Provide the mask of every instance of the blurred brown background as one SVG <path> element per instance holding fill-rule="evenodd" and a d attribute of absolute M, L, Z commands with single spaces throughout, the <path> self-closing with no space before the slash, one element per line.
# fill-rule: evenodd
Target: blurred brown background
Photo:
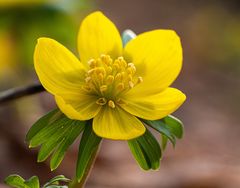
<path fill-rule="evenodd" d="M 37 16 L 35 8 L 11 7 L 0 8 L 0 89 L 3 90 L 11 87 L 29 84 L 37 80 L 32 65 L 32 53 L 36 38 L 42 35 L 46 35 L 56 39 L 76 52 L 76 35 L 80 20 L 89 12 L 96 10 L 102 10 L 117 25 L 120 31 L 130 28 L 138 34 L 145 31 L 162 28 L 167 29 L 174 29 L 180 35 L 184 51 L 184 65 L 181 74 L 173 85 L 187 94 L 187 102 L 174 114 L 185 123 L 185 134 L 183 139 L 178 141 L 175 150 L 169 145 L 163 156 L 161 167 L 159 171 L 145 172 L 138 167 L 130 153 L 126 142 L 109 141 L 105 140 L 102 146 L 100 153 L 86 187 L 93 188 L 158 188 L 240 188 L 240 129 L 239 124 L 240 96 L 240 1 L 211 0 L 207 1 L 181 0 L 124 0 L 118 1 L 98 0 L 79 5 L 80 9 L 74 10 L 50 9 L 50 13 L 38 10 Z M 77 141 L 57 171 L 50 172 L 48 162 L 36 164 L 37 151 L 28 149 L 27 145 L 23 142 L 26 133 L 30 126 L 42 115 L 55 106 L 53 98 L 47 92 L 37 95 L 25 98 L 9 103 L 0 106 L 0 181 L 10 174 L 17 173 L 28 179 L 31 175 L 38 175 L 43 183 L 55 174 L 64 174 L 69 177 L 74 176 L 77 153 Z M 61 24 L 67 24 L 71 29 L 70 33 L 65 31 L 66 25 L 61 28 Z M 19 16 L 11 16 L 17 12 L 24 19 L 19 24 Z M 22 44 L 27 46 L 23 54 Z M 28 33 L 34 33 L 30 39 Z M 39 24 L 32 24 L 38 19 Z M 25 34 L 28 38 L 24 39 Z M 41 29 L 37 28 L 42 25 Z"/>

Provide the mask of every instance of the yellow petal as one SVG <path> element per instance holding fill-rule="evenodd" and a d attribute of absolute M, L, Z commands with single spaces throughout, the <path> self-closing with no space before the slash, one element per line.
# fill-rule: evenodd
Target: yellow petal
<path fill-rule="evenodd" d="M 137 119 L 137 118 L 125 111 L 119 107 L 113 108 L 107 107 L 103 107 L 97 116 L 94 118 L 93 123 L 93 129 L 96 134 L 101 137 L 109 139 L 120 140 L 127 140 L 135 138 L 142 135 L 145 131 L 145 128 L 141 121 Z"/>
<path fill-rule="evenodd" d="M 98 58 L 102 54 L 110 55 L 113 59 L 121 55 L 122 49 L 122 43 L 120 35 L 115 25 L 105 16 L 102 13 L 98 11 L 91 14 L 84 19 L 80 27 L 80 30 L 78 36 L 78 48 L 80 56 L 81 62 L 86 63 L 91 59 L 94 58 Z"/>
<path fill-rule="evenodd" d="M 40 81 L 47 91 L 48 91 L 54 95 L 66 96 L 67 95 L 76 95 L 81 88 L 84 78 L 85 71 L 83 66 L 77 58 L 68 50 L 62 45 L 56 41 L 52 39 L 48 38 L 40 38 L 35 48 L 34 59 L 34 65 L 38 76 Z"/>
<path fill-rule="evenodd" d="M 179 38 L 175 32 L 170 30 L 155 30 L 141 34 L 127 44 L 124 50 L 124 56 L 129 62 L 133 62 L 135 65 L 137 70 L 136 74 L 143 77 L 143 82 L 135 87 L 129 91 L 135 94 L 140 92 L 144 97 L 144 95 L 157 93 L 166 88 L 175 80 L 179 73 L 181 69 L 182 65 L 182 50 L 181 43 Z"/>
<path fill-rule="evenodd" d="M 79 94 L 79 98 L 67 99 L 65 99 L 59 96 L 55 96 L 55 99 L 57 104 L 60 109 L 68 118 L 78 120 L 87 120 L 92 118 L 96 116 L 100 110 L 101 108 L 101 106 L 96 104 L 97 97 L 95 96 L 89 95 Z"/>
<path fill-rule="evenodd" d="M 153 120 L 160 119 L 172 113 L 179 108 L 184 101 L 185 101 L 186 97 L 182 92 L 174 88 L 168 88 L 158 94 L 146 96 L 144 97 L 140 95 L 134 95 L 136 96 L 126 94 L 122 99 L 123 103 L 120 105 L 123 109 L 132 114 L 141 118 L 149 120 Z"/>

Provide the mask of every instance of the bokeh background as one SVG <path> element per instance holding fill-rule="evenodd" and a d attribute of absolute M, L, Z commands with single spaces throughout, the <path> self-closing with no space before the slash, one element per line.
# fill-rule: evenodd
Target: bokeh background
<path fill-rule="evenodd" d="M 37 37 L 46 36 L 56 39 L 76 53 L 76 40 L 79 24 L 83 17 L 95 10 L 101 10 L 116 23 L 120 31 L 130 28 L 138 34 L 145 31 L 162 28 L 167 29 L 174 29 L 180 35 L 184 51 L 184 65 L 181 74 L 173 85 L 187 94 L 187 101 L 174 115 L 180 118 L 185 124 L 185 134 L 183 139 L 177 142 L 175 150 L 170 144 L 164 153 L 160 170 L 148 172 L 141 171 L 130 153 L 126 142 L 104 141 L 98 158 L 86 186 L 88 188 L 188 188 L 240 188 L 240 119 L 239 115 L 240 109 L 240 3 L 236 0 L 211 0 L 207 1 L 181 0 L 123 0 L 119 1 L 99 0 L 60 0 L 56 1 L 38 0 L 0 0 L 0 92 L 13 87 L 27 85 L 38 81 L 33 68 L 32 56 Z M 34 175 L 38 175 L 42 183 L 58 174 L 64 174 L 69 177 L 74 176 L 78 142 L 71 148 L 62 164 L 56 171 L 50 172 L 49 163 L 37 163 L 37 150 L 30 150 L 24 142 L 25 135 L 30 126 L 40 117 L 55 106 L 52 96 L 46 93 L 42 93 L 0 105 L 0 187 L 4 187 L 3 182 L 4 178 L 10 174 L 16 173 L 28 178 Z"/>

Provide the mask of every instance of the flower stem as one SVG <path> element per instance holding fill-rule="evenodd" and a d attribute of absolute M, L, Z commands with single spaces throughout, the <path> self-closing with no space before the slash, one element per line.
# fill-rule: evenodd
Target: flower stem
<path fill-rule="evenodd" d="M 0 104 L 3 103 L 11 101 L 22 97 L 34 94 L 45 91 L 45 90 L 41 84 L 40 83 L 36 83 L 29 86 L 21 87 L 17 88 L 13 88 L 2 92 L 0 92 Z"/>
<path fill-rule="evenodd" d="M 93 167 L 98 154 L 99 150 L 100 147 L 99 146 L 97 151 L 96 149 L 96 151 L 92 156 L 86 169 L 84 173 L 84 174 L 80 180 L 79 182 L 76 177 L 74 178 L 73 179 L 69 184 L 69 188 L 83 188 L 85 185 L 90 174 Z"/>

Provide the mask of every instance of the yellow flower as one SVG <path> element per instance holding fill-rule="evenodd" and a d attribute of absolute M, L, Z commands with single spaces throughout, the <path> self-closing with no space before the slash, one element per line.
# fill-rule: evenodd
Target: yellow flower
<path fill-rule="evenodd" d="M 169 87 L 176 78 L 179 73 L 182 66 L 182 50 L 180 40 L 176 33 L 170 30 L 155 30 L 141 34 L 131 41 L 123 48 L 120 35 L 114 24 L 100 12 L 94 12 L 85 18 L 81 24 L 78 39 L 78 48 L 80 56 L 80 60 L 62 45 L 53 39 L 47 38 L 40 38 L 35 48 L 34 63 L 37 74 L 42 84 L 46 90 L 55 96 L 56 103 L 62 112 L 71 119 L 80 120 L 88 120 L 93 118 L 93 130 L 98 136 L 110 139 L 128 140 L 142 135 L 145 131 L 145 127 L 138 118 L 150 120 L 154 120 L 162 118 L 174 112 L 184 101 L 186 97 L 182 92 L 174 88 Z"/>

